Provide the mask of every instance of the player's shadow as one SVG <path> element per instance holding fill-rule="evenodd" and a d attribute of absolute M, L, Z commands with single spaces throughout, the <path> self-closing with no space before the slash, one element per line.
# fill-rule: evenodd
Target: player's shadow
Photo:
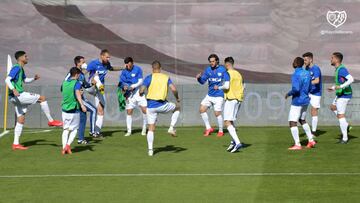
<path fill-rule="evenodd" d="M 242 143 L 242 146 L 240 150 L 241 152 L 241 149 L 244 149 L 249 147 L 253 145 L 252 144 L 244 143 Z M 227 147 L 226 148 L 230 145 L 223 145 L 223 147 Z"/>
<path fill-rule="evenodd" d="M 318 130 L 317 130 L 315 138 L 320 136 L 326 133 L 328 131 Z M 300 134 L 299 137 L 306 137 L 306 135 L 304 132 Z"/>
<path fill-rule="evenodd" d="M 187 150 L 187 148 L 179 147 L 177 147 L 173 145 L 169 145 L 162 147 L 154 148 L 154 154 L 156 154 L 162 152 L 170 152 L 177 153 Z"/>
<path fill-rule="evenodd" d="M 316 133 L 316 137 L 318 137 L 326 133 L 328 131 L 321 130 L 317 130 Z"/>
<path fill-rule="evenodd" d="M 114 133 L 123 132 L 123 130 L 112 130 L 110 131 L 106 131 L 102 132 L 102 135 L 105 137 L 112 137 Z"/>
<path fill-rule="evenodd" d="M 89 151 L 94 151 L 93 147 L 96 145 L 92 145 L 88 144 L 88 145 L 75 146 L 72 150 L 72 152 L 76 152 Z"/>
<path fill-rule="evenodd" d="M 36 140 L 27 141 L 23 143 L 21 143 L 25 146 L 30 147 L 28 146 L 39 145 L 47 145 L 56 147 L 60 147 L 62 146 L 57 144 L 51 143 L 45 143 L 49 141 L 42 139 L 38 139 Z"/>
<path fill-rule="evenodd" d="M 359 138 L 350 134 L 348 134 L 348 140 L 356 139 Z M 342 134 L 339 134 L 337 138 L 334 138 L 340 141 L 342 138 Z"/>

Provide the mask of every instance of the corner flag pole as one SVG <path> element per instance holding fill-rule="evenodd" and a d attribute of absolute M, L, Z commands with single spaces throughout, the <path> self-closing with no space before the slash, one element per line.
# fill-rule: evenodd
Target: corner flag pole
<path fill-rule="evenodd" d="M 4 127 L 3 131 L 0 135 L 1 138 L 3 136 L 10 132 L 7 129 L 7 120 L 8 104 L 8 88 L 7 84 L 5 88 L 5 92 L 4 109 L 4 120 L 3 127 Z M 8 55 L 7 60 L 7 75 L 8 75 L 12 67 L 12 61 L 10 55 Z"/>

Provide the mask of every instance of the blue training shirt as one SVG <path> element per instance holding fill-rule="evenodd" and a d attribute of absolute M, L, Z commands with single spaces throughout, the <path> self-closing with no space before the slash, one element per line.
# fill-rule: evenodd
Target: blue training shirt
<path fill-rule="evenodd" d="M 225 67 L 221 65 L 219 65 L 215 68 L 210 67 L 212 66 L 208 66 L 205 70 L 205 71 L 198 80 L 199 83 L 201 84 L 205 84 L 207 80 L 208 84 L 208 95 L 212 97 L 224 97 L 224 93 L 223 90 L 216 90 L 215 91 L 214 86 L 222 86 L 225 81 L 230 81 L 230 77 Z"/>
<path fill-rule="evenodd" d="M 138 66 L 134 64 L 131 70 L 125 69 L 121 72 L 119 79 L 119 85 L 122 89 L 125 85 L 126 86 L 130 87 L 132 84 L 136 84 L 139 80 L 143 78 L 143 73 L 141 67 Z M 127 95 L 131 92 L 129 91 L 130 90 L 126 91 L 125 95 Z M 139 87 L 135 89 L 134 90 L 135 93 L 139 88 Z"/>
<path fill-rule="evenodd" d="M 21 69 L 21 66 L 17 64 L 15 64 L 11 69 L 8 75 L 8 76 L 12 78 L 11 81 L 17 82 L 19 78 L 19 73 Z M 25 80 L 26 77 L 25 72 L 26 71 L 23 71 L 23 75 L 22 79 Z"/>
<path fill-rule="evenodd" d="M 338 73 L 338 81 L 340 84 L 344 84 L 342 83 L 346 82 L 347 79 L 346 78 L 349 74 L 350 76 L 350 74 L 347 69 L 348 68 L 344 67 L 340 69 Z M 352 98 L 352 93 L 351 94 L 347 94 L 347 95 L 344 94 L 336 97 L 340 98 Z"/>
<path fill-rule="evenodd" d="M 294 72 L 291 78 L 292 85 L 292 89 L 288 92 L 287 96 L 292 96 L 292 102 L 291 104 L 295 106 L 304 106 L 309 104 L 310 103 L 310 99 L 309 94 L 311 87 L 311 76 L 309 71 L 305 70 L 301 67 L 297 67 Z"/>
<path fill-rule="evenodd" d="M 166 101 L 160 100 L 155 100 L 147 99 L 147 108 L 155 108 L 159 107 L 163 105 L 168 102 L 165 100 Z M 148 89 L 151 83 L 152 77 L 152 75 L 148 75 L 144 80 L 143 85 L 147 87 Z M 173 83 L 171 79 L 169 78 L 168 82 L 168 86 L 172 84 Z"/>
<path fill-rule="evenodd" d="M 317 84 L 312 84 L 311 87 L 310 94 L 318 96 L 321 96 L 322 94 L 322 77 L 320 67 L 314 64 L 312 67 L 308 68 L 308 69 L 310 72 L 312 78 L 310 79 L 312 80 L 316 80 L 314 79 L 319 78 L 319 83 Z"/>
<path fill-rule="evenodd" d="M 105 84 L 105 77 L 108 71 L 109 70 L 113 70 L 113 68 L 110 63 L 104 64 L 98 59 L 94 59 L 89 63 L 87 67 L 87 71 L 89 72 L 89 77 L 88 81 L 90 82 L 91 79 L 95 74 L 97 72 L 99 76 L 100 80 L 102 84 Z"/>

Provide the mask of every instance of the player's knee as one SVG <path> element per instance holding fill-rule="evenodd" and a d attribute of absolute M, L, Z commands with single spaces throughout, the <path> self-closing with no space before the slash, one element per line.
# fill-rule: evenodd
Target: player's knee
<path fill-rule="evenodd" d="M 337 110 L 335 105 L 330 105 L 330 110 L 333 111 Z"/>
<path fill-rule="evenodd" d="M 132 109 L 128 109 L 127 111 L 127 115 L 132 115 L 133 114 L 133 110 Z"/>
<path fill-rule="evenodd" d="M 299 123 L 302 125 L 306 124 L 306 121 L 301 119 L 299 119 Z"/>
<path fill-rule="evenodd" d="M 25 122 L 25 116 L 23 115 L 18 117 L 17 118 L 17 122 L 21 124 L 24 124 Z"/>
<path fill-rule="evenodd" d="M 345 114 L 337 114 L 337 117 L 338 119 L 345 118 Z"/>
<path fill-rule="evenodd" d="M 46 97 L 44 96 L 40 96 L 39 99 L 40 102 L 42 102 L 46 101 Z"/>
<path fill-rule="evenodd" d="M 297 126 L 297 122 L 291 121 L 289 121 L 289 125 L 290 127 L 294 127 Z"/>
<path fill-rule="evenodd" d="M 231 122 L 227 120 L 225 120 L 224 123 L 226 127 L 229 127 L 231 124 Z"/>

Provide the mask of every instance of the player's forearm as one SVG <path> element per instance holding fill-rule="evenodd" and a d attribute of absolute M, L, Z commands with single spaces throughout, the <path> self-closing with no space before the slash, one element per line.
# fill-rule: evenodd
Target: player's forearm
<path fill-rule="evenodd" d="M 228 90 L 230 86 L 230 85 L 229 81 L 227 81 L 221 86 L 219 86 L 219 89 L 224 90 Z"/>
<path fill-rule="evenodd" d="M 140 96 L 142 96 L 144 94 L 146 86 L 145 88 L 145 86 L 141 86 L 140 90 L 139 91 Z"/>
<path fill-rule="evenodd" d="M 315 79 L 311 81 L 313 82 L 310 82 L 314 85 L 319 84 L 320 83 L 320 79 L 318 78 Z"/>
<path fill-rule="evenodd" d="M 126 69 L 124 67 L 118 66 L 112 66 L 111 72 L 112 71 L 120 71 Z"/>
<path fill-rule="evenodd" d="M 179 98 L 178 91 L 177 90 L 173 90 L 173 94 L 177 101 L 181 100 Z"/>
<path fill-rule="evenodd" d="M 350 75 L 349 75 L 345 78 L 347 79 L 345 83 L 344 81 L 344 83 L 340 85 L 340 88 L 345 88 L 349 86 L 350 84 L 354 82 L 354 78 Z"/>
<path fill-rule="evenodd" d="M 143 83 L 143 79 L 139 79 L 137 83 L 131 85 L 130 87 L 135 88 L 133 89 L 140 87 Z"/>
<path fill-rule="evenodd" d="M 34 81 L 36 79 L 34 78 L 25 78 L 24 81 L 26 83 L 30 83 Z"/>
<path fill-rule="evenodd" d="M 83 102 L 80 90 L 76 90 L 76 97 L 80 105 L 83 105 Z"/>
<path fill-rule="evenodd" d="M 8 76 L 5 80 L 6 85 L 7 85 L 10 90 L 13 90 L 14 88 L 13 83 L 12 85 L 11 80 L 12 78 Z"/>

